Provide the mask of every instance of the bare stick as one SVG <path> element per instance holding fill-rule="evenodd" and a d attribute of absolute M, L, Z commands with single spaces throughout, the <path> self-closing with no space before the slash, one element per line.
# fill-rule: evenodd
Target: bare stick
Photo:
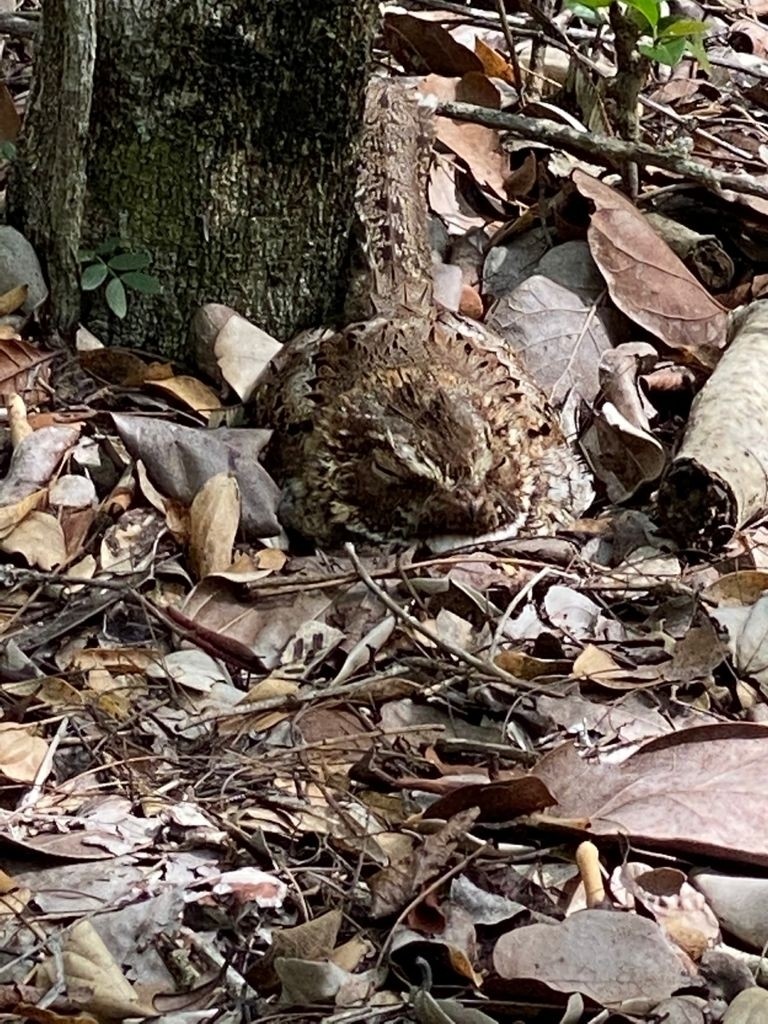
<path fill-rule="evenodd" d="M 620 169 L 628 162 L 635 162 L 640 165 L 659 167 L 719 192 L 726 190 L 768 198 L 768 183 L 746 174 L 731 174 L 719 172 L 668 148 L 656 148 L 645 143 L 625 141 L 594 132 L 584 132 L 546 120 L 530 118 L 470 104 L 452 102 L 438 104 L 437 113 L 443 116 L 508 131 L 516 136 L 549 144 L 600 165 Z"/>

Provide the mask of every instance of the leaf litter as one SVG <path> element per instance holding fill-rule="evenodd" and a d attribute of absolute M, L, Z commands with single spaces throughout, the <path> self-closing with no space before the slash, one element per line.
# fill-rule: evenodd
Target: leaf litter
<path fill-rule="evenodd" d="M 228 308 L 213 303 L 194 314 L 195 376 L 139 353 L 107 351 L 83 330 L 77 359 L 49 351 L 26 336 L 24 315 L 45 296 L 23 239 L 9 235 L 19 275 L 3 283 L 0 358 L 7 422 L 0 496 L 2 688 L 0 833 L 6 854 L 0 879 L 0 1000 L 6 1012 L 36 1020 L 166 1018 L 433 1022 L 759 1020 L 766 1012 L 765 923 L 768 814 L 762 785 L 768 742 L 764 708 L 768 678 L 765 457 L 760 366 L 765 270 L 743 238 L 764 236 L 763 199 L 681 182 L 630 202 L 585 154 L 442 116 L 429 192 L 445 303 L 493 323 L 560 409 L 601 488 L 593 511 L 557 536 L 483 545 L 470 551 L 378 550 L 296 554 L 280 531 L 277 489 L 255 458 L 270 436 L 232 419 L 280 344 Z M 600 131 L 600 105 L 582 80 L 580 116 L 559 107 L 554 84 L 567 81 L 557 48 L 508 47 L 530 18 L 431 9 L 385 13 L 383 37 L 392 59 L 430 95 L 499 110 L 533 82 L 543 83 L 538 115 Z M 758 153 L 762 121 L 729 134 L 716 115 L 738 75 L 735 50 L 719 84 L 674 74 L 652 94 L 667 116 L 695 129 L 698 160 L 715 162 L 720 144 Z M 752 303 L 728 328 L 730 308 Z"/>

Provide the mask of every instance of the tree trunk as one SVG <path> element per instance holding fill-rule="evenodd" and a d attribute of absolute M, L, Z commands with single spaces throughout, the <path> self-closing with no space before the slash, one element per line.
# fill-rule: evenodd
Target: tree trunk
<path fill-rule="evenodd" d="M 376 0 L 171 0 L 46 0 L 37 74 L 9 203 L 13 219 L 37 248 L 49 273 L 54 326 L 68 331 L 80 317 L 106 341 L 158 349 L 170 356 L 184 356 L 189 318 L 201 302 L 226 302 L 281 339 L 332 316 L 341 306 L 355 176 L 355 145 L 361 117 L 368 54 L 377 16 Z M 80 293 L 75 250 L 95 247 L 110 237 L 121 237 L 130 251 L 146 250 L 153 258 L 149 272 L 162 283 L 161 296 L 129 293 L 128 315 L 122 321 L 107 311 L 102 291 Z"/>

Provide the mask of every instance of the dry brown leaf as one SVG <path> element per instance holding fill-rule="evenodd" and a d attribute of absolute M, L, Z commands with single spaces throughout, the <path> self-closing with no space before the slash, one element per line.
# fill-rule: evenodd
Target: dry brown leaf
<path fill-rule="evenodd" d="M 210 478 L 203 486 L 193 500 L 190 510 L 190 557 L 194 571 L 198 578 L 202 578 L 213 572 L 225 571 L 232 564 L 233 546 L 240 520 L 240 494 L 236 479 L 229 474 L 221 473 Z"/>
<path fill-rule="evenodd" d="M 497 86 L 484 74 L 476 72 L 470 72 L 464 76 L 456 86 L 455 97 L 458 102 L 464 102 L 495 109 L 501 109 L 501 95 Z"/>
<path fill-rule="evenodd" d="M 23 306 L 27 299 L 28 293 L 28 286 L 25 284 L 21 284 L 0 295 L 0 315 L 8 315 L 15 312 Z M 0 109 L 2 105 L 0 102 Z"/>
<path fill-rule="evenodd" d="M 33 493 L 13 504 L 0 507 L 0 538 L 4 538 L 11 534 L 32 510 L 45 502 L 47 496 L 46 491 L 42 490 Z"/>
<path fill-rule="evenodd" d="M 628 670 L 622 668 L 607 651 L 592 644 L 587 644 L 574 662 L 572 671 L 575 678 L 588 679 L 599 684 L 605 685 L 618 680 L 626 680 Z"/>
<path fill-rule="evenodd" d="M 7 393 L 15 392 L 21 395 L 29 406 L 38 404 L 46 399 L 49 393 L 38 387 L 38 380 L 44 383 L 48 380 L 49 374 L 48 364 L 52 358 L 52 353 L 45 352 L 11 334 L 3 339 L 0 345 L 0 391 Z"/>
<path fill-rule="evenodd" d="M 528 775 L 502 781 L 461 786 L 431 804 L 424 813 L 425 818 L 451 818 L 468 808 L 479 808 L 478 820 L 489 823 L 510 821 L 517 817 L 544 810 L 555 803 L 555 799 L 544 784 L 535 776 Z"/>
<path fill-rule="evenodd" d="M 719 606 L 746 606 L 756 603 L 768 589 L 768 571 L 760 569 L 745 569 L 723 575 L 712 584 L 703 590 L 702 596 L 706 603 L 713 603 Z"/>
<path fill-rule="evenodd" d="M 204 418 L 209 420 L 211 412 L 221 408 L 221 399 L 215 391 L 197 378 L 187 375 L 178 375 L 167 379 L 157 380 L 145 380 L 146 386 L 159 391 L 174 398 Z"/>
<path fill-rule="evenodd" d="M 509 174 L 509 159 L 507 153 L 503 150 L 499 134 L 492 129 L 479 125 L 456 121 L 439 116 L 436 120 L 436 135 L 439 141 L 465 163 L 475 181 L 483 188 L 491 190 L 499 199 L 505 196 L 505 182 Z"/>
<path fill-rule="evenodd" d="M 478 36 L 475 40 L 475 53 L 481 62 L 486 76 L 499 78 L 514 86 L 516 85 L 513 69 L 507 60 L 487 44 Z"/>
<path fill-rule="evenodd" d="M 125 388 L 136 388 L 141 386 L 147 377 L 148 365 L 143 359 L 131 351 L 117 347 L 109 348 L 102 347 L 79 352 L 79 361 L 83 369 L 102 382 Z"/>
<path fill-rule="evenodd" d="M 595 1000 L 599 1005 L 618 1006 L 629 1000 L 639 1000 L 649 1009 L 684 985 L 687 979 L 677 955 L 656 924 L 638 916 L 603 910 L 583 910 L 559 924 L 538 924 L 522 927 L 503 935 L 496 944 L 492 963 L 499 976 L 505 979 L 534 979 L 559 992 L 579 992 Z M 641 1007 L 633 1003 L 633 1011 L 642 1012 Z"/>
<path fill-rule="evenodd" d="M 287 561 L 287 556 L 284 551 L 274 548 L 264 548 L 257 553 L 255 557 L 255 564 L 258 569 L 279 572 L 285 565 Z"/>
<path fill-rule="evenodd" d="M 20 783 L 30 784 L 34 782 L 38 771 L 48 751 L 48 744 L 40 737 L 35 735 L 32 731 L 9 725 L 0 725 L 0 771 L 7 778 Z"/>
<path fill-rule="evenodd" d="M 483 72 L 483 64 L 479 57 L 454 39 L 447 30 L 432 21 L 409 14 L 400 14 L 389 12 L 384 16 L 383 29 L 385 44 L 392 54 L 398 59 L 405 69 L 415 74 L 433 73 L 450 77 L 459 77 L 471 71 Z"/>
<path fill-rule="evenodd" d="M 682 351 L 688 359 L 710 369 L 716 365 L 726 341 L 727 316 L 725 311 L 687 269 L 682 262 L 661 239 L 631 202 L 618 192 L 579 169 L 573 172 L 573 180 L 580 192 L 596 205 L 587 231 L 591 252 L 605 279 L 614 303 L 629 317 L 672 348 Z"/>
<path fill-rule="evenodd" d="M 553 793 L 558 803 L 547 814 L 567 819 L 590 819 L 590 832 L 600 835 L 620 835 L 633 842 L 650 842 L 681 855 L 688 850 L 768 866 L 768 791 L 763 783 L 768 771 L 768 727 L 744 723 L 690 728 L 651 741 L 619 766 L 584 761 L 570 743 L 562 745 L 543 757 L 534 772 Z"/>
<path fill-rule="evenodd" d="M 142 1006 L 136 992 L 124 976 L 98 934 L 89 921 L 83 920 L 74 925 L 67 934 L 63 943 L 62 956 L 65 983 L 68 991 L 84 1009 L 102 1019 L 121 1020 L 134 1017 L 154 1016 L 153 1007 Z M 57 970 L 56 963 L 52 957 L 43 962 L 37 969 L 36 984 L 51 986 L 57 983 Z"/>
<path fill-rule="evenodd" d="M 29 566 L 45 571 L 49 571 L 65 562 L 67 557 L 67 546 L 62 527 L 58 520 L 48 513 L 33 510 L 7 534 L 0 538 L 0 551 L 7 553 L 21 554 Z"/>

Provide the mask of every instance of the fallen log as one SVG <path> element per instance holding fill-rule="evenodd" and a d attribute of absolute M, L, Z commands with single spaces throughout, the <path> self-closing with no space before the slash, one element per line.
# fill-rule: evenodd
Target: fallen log
<path fill-rule="evenodd" d="M 733 316 L 730 331 L 730 343 L 709 379 L 694 401 L 682 443 L 659 490 L 657 501 L 658 517 L 663 530 L 684 547 L 712 551 L 725 545 L 737 529 L 768 509 L 768 300 L 753 303 Z"/>

